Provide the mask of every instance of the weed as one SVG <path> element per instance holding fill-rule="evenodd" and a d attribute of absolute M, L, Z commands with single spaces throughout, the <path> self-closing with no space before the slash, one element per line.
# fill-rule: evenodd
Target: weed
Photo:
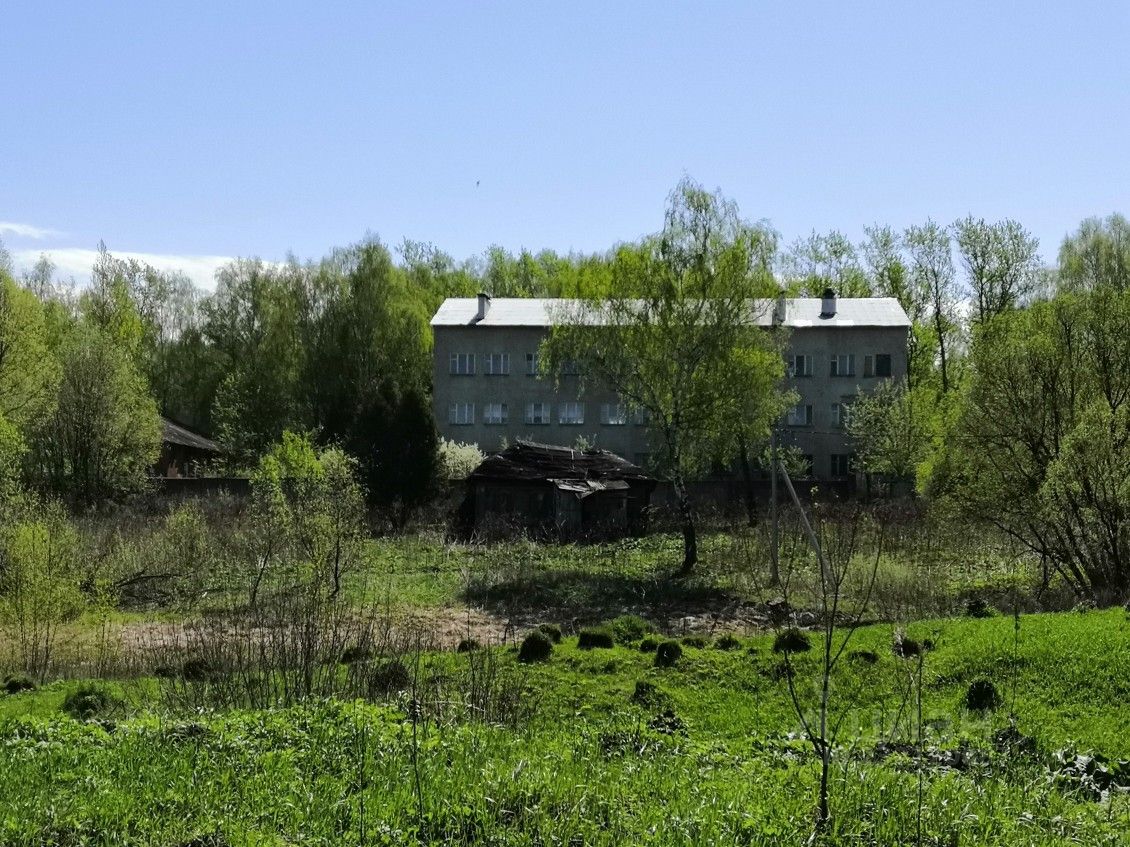
<path fill-rule="evenodd" d="M 683 652 L 679 642 L 672 640 L 668 640 L 658 645 L 655 656 L 654 663 L 657 667 L 672 667 L 681 657 Z"/>
<path fill-rule="evenodd" d="M 801 630 L 794 628 L 789 628 L 778 633 L 774 640 L 772 650 L 777 653 L 798 653 L 807 651 L 811 649 L 811 642 L 809 636 Z"/>
<path fill-rule="evenodd" d="M 373 655 L 372 649 L 367 645 L 352 645 L 343 651 L 340 661 L 341 664 L 352 664 L 369 660 Z"/>
<path fill-rule="evenodd" d="M 994 684 L 986 678 L 979 678 L 970 683 L 965 696 L 965 706 L 972 711 L 985 711 L 997 708 L 1000 703 L 1000 697 Z"/>
<path fill-rule="evenodd" d="M 655 652 L 660 643 L 659 639 L 655 637 L 649 636 L 642 639 L 639 645 L 639 650 L 642 652 Z"/>
<path fill-rule="evenodd" d="M 701 649 L 706 648 L 709 644 L 709 640 L 703 636 L 691 635 L 682 637 L 681 642 L 684 646 L 696 649 Z"/>
<path fill-rule="evenodd" d="M 531 663 L 548 661 L 553 651 L 554 645 L 550 637 L 539 629 L 530 632 L 522 642 L 518 655 L 518 661 L 525 663 Z"/>
<path fill-rule="evenodd" d="M 714 645 L 716 649 L 727 651 L 738 649 L 741 647 L 740 639 L 729 633 L 723 635 L 716 640 Z"/>
<path fill-rule="evenodd" d="M 392 659 L 379 665 L 370 678 L 370 691 L 381 694 L 385 694 L 406 689 L 412 683 L 412 675 L 404 663 L 398 659 Z"/>
<path fill-rule="evenodd" d="M 15 694 L 23 691 L 34 690 L 36 686 L 35 682 L 28 676 L 21 674 L 16 674 L 5 677 L 0 688 L 5 694 Z"/>
<path fill-rule="evenodd" d="M 104 683 L 89 681 L 81 684 L 69 692 L 63 702 L 61 708 L 65 713 L 78 720 L 86 720 L 98 717 L 103 717 L 119 709 L 124 703 L 124 699 L 117 690 Z"/>
<path fill-rule="evenodd" d="M 562 639 L 562 633 L 561 629 L 558 625 L 551 623 L 542 623 L 536 628 L 541 632 L 547 636 L 554 644 L 559 644 Z"/>
<path fill-rule="evenodd" d="M 653 683 L 645 680 L 636 681 L 634 690 L 629 699 L 632 703 L 647 709 L 656 709 L 667 708 L 670 704 L 670 697 Z"/>
<path fill-rule="evenodd" d="M 589 627 L 581 630 L 578 634 L 578 648 L 584 650 L 599 648 L 612 648 L 614 645 L 614 638 L 612 632 L 608 629 L 604 627 Z"/>
<path fill-rule="evenodd" d="M 480 649 L 481 645 L 475 638 L 464 638 L 457 644 L 456 651 L 459 653 L 469 653 Z"/>
<path fill-rule="evenodd" d="M 613 619 L 608 624 L 616 641 L 621 644 L 635 643 L 645 636 L 655 631 L 655 627 L 651 623 L 636 615 L 626 614 Z"/>

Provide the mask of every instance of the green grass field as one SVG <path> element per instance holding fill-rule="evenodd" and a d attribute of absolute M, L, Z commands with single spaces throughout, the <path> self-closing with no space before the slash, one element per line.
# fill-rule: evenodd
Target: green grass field
<path fill-rule="evenodd" d="M 163 711 L 156 680 L 124 683 L 128 702 L 102 722 L 79 722 L 58 711 L 75 682 L 59 682 L 31 692 L 0 697 L 0 844 L 250 844 L 801 844 L 811 833 L 818 766 L 791 705 L 782 659 L 765 635 L 741 639 L 733 648 L 685 646 L 675 667 L 661 668 L 634 643 L 583 651 L 568 637 L 544 664 L 519 664 L 512 647 L 471 654 L 428 653 L 412 666 L 423 708 L 412 706 L 412 686 L 376 703 L 319 703 L 283 710 L 174 714 Z M 845 660 L 833 681 L 833 713 L 841 728 L 832 774 L 833 823 L 821 844 L 915 844 L 921 819 L 922 843 L 934 845 L 1125 844 L 1130 840 L 1130 797 L 1116 786 L 1130 783 L 1130 726 L 1130 622 L 1122 610 L 1098 612 L 930 620 L 910 625 L 907 635 L 936 642 L 923 664 L 921 745 L 914 699 L 906 695 L 917 662 L 893 655 L 893 626 L 877 625 L 858 631 L 850 649 L 871 652 L 877 661 Z M 422 690 L 441 679 L 445 698 L 472 695 L 473 672 L 483 673 L 476 696 L 494 698 L 507 719 L 477 721 L 474 710 L 440 708 Z M 1001 696 L 997 709 L 972 713 L 963 703 L 971 681 L 991 679 Z M 794 678 L 803 700 L 812 706 L 818 650 L 796 655 Z M 1078 751 L 1101 754 L 1111 775 L 1065 770 L 1059 760 Z M 1012 716 L 1026 743 L 1007 747 L 994 740 Z"/>

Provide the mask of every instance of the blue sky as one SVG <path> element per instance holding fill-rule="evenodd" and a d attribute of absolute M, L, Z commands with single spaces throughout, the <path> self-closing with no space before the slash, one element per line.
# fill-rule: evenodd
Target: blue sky
<path fill-rule="evenodd" d="M 665 196 L 684 173 L 735 198 L 747 218 L 768 218 L 788 242 L 813 230 L 841 229 L 856 239 L 868 223 L 905 225 L 966 215 L 1017 218 L 1039 237 L 1046 258 L 1084 216 L 1130 210 L 1130 62 L 1126 58 L 1130 4 L 898 3 L 294 3 L 30 2 L 6 0 L 0 8 L 0 235 L 19 265 L 45 249 L 77 277 L 100 238 L 115 252 L 137 253 L 207 280 L 216 261 L 239 255 L 315 257 L 372 231 L 394 246 L 406 237 L 430 242 L 462 259 L 497 243 L 511 249 L 600 250 L 659 228 Z"/>

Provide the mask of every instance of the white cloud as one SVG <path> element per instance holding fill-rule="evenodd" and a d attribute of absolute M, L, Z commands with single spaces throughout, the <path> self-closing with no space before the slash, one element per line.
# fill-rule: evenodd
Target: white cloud
<path fill-rule="evenodd" d="M 21 223 L 13 222 L 0 221 L 0 236 L 7 235 L 11 235 L 16 237 L 32 239 L 42 239 L 59 235 L 60 233 L 54 230 Z"/>
<path fill-rule="evenodd" d="M 209 290 L 214 289 L 216 269 L 232 261 L 233 257 L 220 256 L 160 254 L 111 250 L 113 257 L 125 259 L 134 259 L 166 272 L 179 271 L 187 275 L 196 286 Z M 57 267 L 57 276 L 65 279 L 72 277 L 81 285 L 89 283 L 91 270 L 98 256 L 98 251 L 91 249 L 70 247 L 38 250 L 22 250 L 12 251 L 12 258 L 17 271 L 32 267 L 41 255 L 46 255 Z"/>

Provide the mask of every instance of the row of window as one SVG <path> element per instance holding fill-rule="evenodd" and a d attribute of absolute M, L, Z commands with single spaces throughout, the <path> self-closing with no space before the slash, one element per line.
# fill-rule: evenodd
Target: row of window
<path fill-rule="evenodd" d="M 892 373 L 892 354 L 868 354 L 863 357 L 863 377 L 890 377 Z M 786 357 L 789 378 L 813 377 L 816 357 L 810 354 L 793 354 Z M 829 357 L 829 377 L 856 377 L 856 354 L 836 354 Z"/>
<path fill-rule="evenodd" d="M 892 355 L 880 353 L 863 356 L 863 377 L 890 377 L 892 373 Z M 511 358 L 509 353 L 488 353 L 482 357 L 484 374 L 490 376 L 508 376 L 511 372 Z M 793 378 L 813 377 L 816 357 L 810 354 L 793 354 L 787 357 L 788 375 Z M 856 377 L 856 354 L 836 354 L 829 357 L 829 377 Z M 469 376 L 476 374 L 476 353 L 451 353 L 449 357 L 449 374 Z M 529 351 L 525 356 L 525 375 L 535 377 L 539 375 L 539 353 Z M 566 362 L 561 370 L 564 375 L 576 375 L 579 371 L 576 362 Z"/>
<path fill-rule="evenodd" d="M 567 401 L 557 404 L 557 423 L 564 425 L 579 425 L 585 422 L 585 402 Z M 552 423 L 551 404 L 546 402 L 530 402 L 525 404 L 524 422 L 528 425 L 548 425 Z M 605 425 L 626 425 L 629 421 L 629 413 L 625 404 L 605 403 L 600 405 L 600 424 Z M 474 403 L 450 403 L 448 413 L 448 423 L 456 425 L 470 425 L 475 423 L 476 408 Z M 482 409 L 482 424 L 503 425 L 509 423 L 509 406 L 505 403 L 484 403 Z M 637 425 L 647 424 L 646 414 L 638 411 L 630 416 Z"/>
<path fill-rule="evenodd" d="M 829 474 L 832 478 L 849 476 L 855 473 L 855 454 L 830 454 Z M 807 476 L 814 476 L 814 457 L 810 454 L 805 454 L 801 457 L 803 465 L 802 475 Z"/>
<path fill-rule="evenodd" d="M 511 372 L 511 354 L 499 352 L 482 355 L 484 374 L 490 376 L 508 376 Z M 470 376 L 476 374 L 476 353 L 450 353 L 449 358 L 449 374 Z M 527 352 L 525 356 L 525 375 L 535 377 L 539 376 L 540 360 L 538 352 Z M 563 375 L 579 375 L 579 368 L 576 362 L 566 360 L 561 369 Z"/>
<path fill-rule="evenodd" d="M 786 418 L 787 426 L 812 426 L 814 423 L 813 404 L 799 404 L 789 409 Z M 854 398 L 846 397 L 839 402 L 831 403 L 829 409 L 830 414 L 829 421 L 833 427 L 841 428 L 846 424 L 851 402 Z"/>

